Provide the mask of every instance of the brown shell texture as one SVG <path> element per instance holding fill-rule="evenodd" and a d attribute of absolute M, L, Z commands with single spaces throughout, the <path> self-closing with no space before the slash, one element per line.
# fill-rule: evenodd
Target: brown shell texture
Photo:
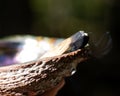
<path fill-rule="evenodd" d="M 59 46 L 54 49 L 59 51 L 58 52 L 56 56 L 56 51 L 54 52 L 55 51 L 51 51 L 48 53 L 52 54 L 52 52 L 53 52 L 53 55 L 51 56 L 49 55 L 48 57 L 44 56 L 43 57 L 45 58 L 39 58 L 38 60 L 30 62 L 27 62 L 23 64 L 17 64 L 0 68 L 0 96 L 29 96 L 29 92 L 34 92 L 35 94 L 36 95 L 34 96 L 39 95 L 39 96 L 50 89 L 54 87 L 64 78 L 72 75 L 72 71 L 76 69 L 78 63 L 82 62 L 87 60 L 89 56 L 88 53 L 89 53 L 89 49 L 85 47 L 80 49 L 75 50 L 72 52 L 65 53 L 68 50 L 70 46 L 71 48 L 70 40 L 63 42 L 64 44 L 58 45 L 62 48 L 62 52 L 58 50 Z M 68 48 L 61 47 L 65 44 L 68 44 L 67 47 Z"/>

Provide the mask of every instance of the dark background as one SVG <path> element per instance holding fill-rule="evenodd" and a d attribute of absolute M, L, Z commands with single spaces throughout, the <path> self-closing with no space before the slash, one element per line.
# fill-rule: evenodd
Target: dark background
<path fill-rule="evenodd" d="M 101 36 L 98 34 L 101 34 L 107 31 L 109 31 L 111 35 L 113 43 L 113 47 L 111 51 L 103 58 L 99 59 L 93 58 L 84 63 L 83 63 L 78 66 L 76 74 L 69 78 L 66 78 L 66 84 L 61 90 L 58 95 L 59 96 L 119 96 L 120 90 L 120 65 L 119 67 L 120 49 L 119 35 L 120 29 L 120 0 L 65 0 L 57 0 L 59 1 L 51 0 L 51 2 L 48 0 L 41 1 L 35 0 L 0 0 L 0 37 L 4 37 L 6 36 L 20 34 L 18 35 L 24 34 L 39 35 L 57 37 L 67 37 L 76 32 L 80 30 L 84 30 L 87 32 L 93 32 L 97 37 Z"/>

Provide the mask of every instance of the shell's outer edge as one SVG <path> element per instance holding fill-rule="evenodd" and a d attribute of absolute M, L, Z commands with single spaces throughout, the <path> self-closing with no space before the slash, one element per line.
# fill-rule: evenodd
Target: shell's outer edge
<path fill-rule="evenodd" d="M 71 75 L 71 71 L 74 65 L 74 67 L 76 67 L 78 63 L 83 61 L 87 59 L 88 57 L 88 50 L 84 48 L 83 49 L 79 49 L 76 51 L 65 54 L 58 56 L 51 57 L 42 59 L 37 61 L 31 62 L 26 63 L 28 64 L 16 65 L 6 70 L 7 69 L 3 69 L 7 67 L 0 68 L 0 96 L 7 96 L 8 93 L 9 95 L 10 96 L 18 96 L 19 93 L 19 96 L 28 96 L 25 94 L 29 94 L 27 92 L 31 91 L 41 94 L 48 89 L 53 87 L 61 81 L 61 79 L 67 76 L 69 76 Z"/>

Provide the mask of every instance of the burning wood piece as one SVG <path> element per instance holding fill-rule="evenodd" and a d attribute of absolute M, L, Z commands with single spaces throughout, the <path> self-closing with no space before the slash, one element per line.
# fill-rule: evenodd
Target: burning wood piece
<path fill-rule="evenodd" d="M 29 92 L 32 92 L 36 94 L 34 95 L 40 95 L 52 88 L 54 87 L 64 78 L 72 75 L 76 68 L 78 63 L 82 62 L 88 59 L 88 55 L 89 51 L 85 46 L 89 40 L 85 38 L 88 37 L 84 32 L 79 32 L 64 41 L 53 49 L 52 50 L 54 51 L 51 51 L 47 52 L 44 56 L 39 59 L 35 61 L 29 62 L 23 64 L 19 64 L 3 67 L 0 68 L 0 96 L 28 96 Z M 71 52 L 72 51 L 74 52 Z"/>

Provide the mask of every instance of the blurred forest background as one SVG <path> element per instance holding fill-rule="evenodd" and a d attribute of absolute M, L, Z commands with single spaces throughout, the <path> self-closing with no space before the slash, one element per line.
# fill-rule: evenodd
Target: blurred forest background
<path fill-rule="evenodd" d="M 115 3 L 117 4 L 116 0 L 0 0 L 1 3 L 0 8 L 0 37 L 7 36 L 5 35 L 20 34 L 25 34 L 40 35 L 56 37 L 67 37 L 76 32 L 80 30 L 83 30 L 87 32 L 99 33 L 108 31 L 111 29 L 108 27 L 112 26 L 110 24 L 112 20 L 112 16 L 111 14 L 115 5 Z"/>
<path fill-rule="evenodd" d="M 120 35 L 118 35 L 120 31 L 120 0 L 0 0 L 0 37 L 19 34 L 22 35 L 28 34 L 38 36 L 38 35 L 54 37 L 60 37 L 65 38 L 80 30 L 84 30 L 86 32 L 92 32 L 93 35 L 99 38 L 102 36 L 100 35 L 108 31 L 109 31 L 112 38 L 113 43 L 113 47 L 110 53 L 104 58 L 100 60 L 95 59 L 88 62 L 80 65 L 76 74 L 68 80 L 65 81 L 67 81 L 65 87 L 64 85 L 63 91 L 62 89 L 58 95 L 59 96 L 120 96 L 115 94 L 120 93 L 120 81 L 119 60 L 120 46 L 119 37 Z"/>

